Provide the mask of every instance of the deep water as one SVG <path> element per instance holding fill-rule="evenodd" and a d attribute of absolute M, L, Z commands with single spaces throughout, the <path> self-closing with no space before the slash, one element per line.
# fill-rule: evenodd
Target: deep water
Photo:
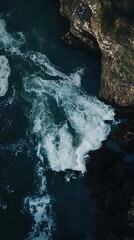
<path fill-rule="evenodd" d="M 16 240 L 33 239 L 45 240 L 49 239 L 60 240 L 95 240 L 95 215 L 96 207 L 95 200 L 91 198 L 89 188 L 86 184 L 86 159 L 89 158 L 90 151 L 97 149 L 101 146 L 101 142 L 107 138 L 114 118 L 114 112 L 112 108 L 99 101 L 97 98 L 100 87 L 100 77 L 101 67 L 100 60 L 95 56 L 79 51 L 74 50 L 63 45 L 61 38 L 69 29 L 69 22 L 59 15 L 59 3 L 55 0 L 25 0 L 21 1 L 17 0 L 4 1 L 0 1 L 0 82 L 1 86 L 0 91 L 0 240 L 7 240 L 12 239 Z"/>

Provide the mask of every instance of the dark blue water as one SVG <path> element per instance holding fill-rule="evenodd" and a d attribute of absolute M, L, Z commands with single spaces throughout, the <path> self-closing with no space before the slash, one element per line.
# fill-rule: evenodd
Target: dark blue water
<path fill-rule="evenodd" d="M 100 87 L 100 74 L 101 70 L 100 61 L 95 56 L 91 55 L 65 47 L 61 42 L 61 38 L 69 29 L 69 22 L 59 15 L 59 3 L 55 0 L 29 0 L 19 1 L 0 1 L 1 27 L 5 21 L 6 33 L 0 29 L 0 55 L 4 55 L 8 60 L 11 70 L 8 90 L 6 94 L 0 98 L 0 216 L 0 239 L 5 240 L 12 239 L 16 240 L 27 239 L 35 239 L 44 240 L 48 239 L 63 240 L 82 240 L 95 239 L 95 201 L 91 198 L 89 189 L 85 182 L 86 173 L 83 174 L 84 163 L 81 156 L 83 150 L 83 158 L 87 150 L 82 149 L 94 150 L 100 146 L 101 140 L 105 139 L 109 131 L 109 126 L 104 123 L 105 120 L 113 117 L 107 117 L 105 119 L 104 115 L 110 114 L 110 109 L 88 95 L 93 96 L 97 95 Z M 77 152 L 79 163 L 74 161 L 73 157 L 75 152 L 74 149 L 78 150 Z M 88 131 L 91 142 L 91 147 L 87 146 L 88 138 Z M 16 32 L 22 32 L 25 40 L 20 35 Z M 81 90 L 78 88 L 81 80 Z M 70 83 L 70 78 L 74 85 Z"/>

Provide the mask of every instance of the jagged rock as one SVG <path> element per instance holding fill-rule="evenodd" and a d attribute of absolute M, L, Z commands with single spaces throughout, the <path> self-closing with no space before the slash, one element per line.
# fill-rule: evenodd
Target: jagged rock
<path fill-rule="evenodd" d="M 123 154 L 109 149 L 104 146 L 100 149 L 95 151 L 91 154 L 91 158 L 87 164 L 87 169 L 88 173 L 87 177 L 91 192 L 93 196 L 97 198 L 96 226 L 96 232 L 98 240 L 124 240 L 129 239 L 129 240 L 134 238 L 134 230 L 133 232 L 134 224 L 133 202 L 134 188 L 134 168 L 133 164 L 129 164 L 123 161 Z"/>
<path fill-rule="evenodd" d="M 61 4 L 60 9 L 60 13 L 65 16 L 71 21 L 71 25 L 70 30 L 67 34 L 65 38 L 71 45 L 72 40 L 72 36 L 82 41 L 88 49 L 94 50 L 99 53 L 98 48 L 100 48 L 102 55 L 102 65 L 101 88 L 100 95 L 102 98 L 115 103 L 121 106 L 125 106 L 134 104 L 134 52 L 133 54 L 134 46 L 134 17 L 133 13 L 134 9 L 134 5 L 132 0 L 125 1 L 113 0 L 60 0 Z"/>
<path fill-rule="evenodd" d="M 118 143 L 121 149 L 131 153 L 134 153 L 134 119 L 129 119 L 126 123 L 122 123 L 118 126 L 116 131 L 112 134 L 111 133 L 110 138 L 114 140 L 114 141 Z"/>

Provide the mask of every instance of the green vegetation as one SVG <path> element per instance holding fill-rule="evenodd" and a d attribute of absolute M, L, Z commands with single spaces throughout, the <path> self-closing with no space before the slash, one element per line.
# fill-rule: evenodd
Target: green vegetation
<path fill-rule="evenodd" d="M 134 8 L 134 7 L 132 4 L 132 0 L 126 1 L 114 1 L 116 0 L 110 1 L 106 1 L 100 0 L 101 6 L 101 22 L 102 30 L 104 33 L 105 34 L 109 34 L 118 42 L 122 41 L 124 38 L 128 38 L 130 35 L 132 30 L 134 18 L 133 14 Z"/>

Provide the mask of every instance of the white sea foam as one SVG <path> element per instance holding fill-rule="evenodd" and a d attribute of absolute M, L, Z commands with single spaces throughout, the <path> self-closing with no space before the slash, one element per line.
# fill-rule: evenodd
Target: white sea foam
<path fill-rule="evenodd" d="M 75 85 L 79 87 L 81 86 L 81 77 L 84 73 L 84 69 L 82 68 L 80 69 L 79 69 L 73 73 L 71 75 L 70 73 L 70 78 L 71 78 L 74 84 Z"/>
<path fill-rule="evenodd" d="M 17 33 L 8 33 L 6 29 L 6 25 L 5 20 L 1 19 L 0 20 L 0 50 L 4 50 L 7 53 L 11 55 L 18 54 L 16 55 L 20 54 L 20 46 L 25 43 L 25 38 L 23 34 L 21 32 Z M 10 75 L 11 70 L 9 65 L 8 60 L 5 56 L 1 55 L 0 58 L 0 97 L 5 95 L 8 89 L 8 79 Z"/>
<path fill-rule="evenodd" d="M 46 188 L 47 183 L 45 175 L 45 171 L 46 171 L 42 155 L 40 155 L 40 144 L 38 144 L 38 148 L 37 155 L 39 158 L 39 160 L 36 166 L 36 172 L 35 170 L 36 175 L 36 179 L 38 187 L 36 191 L 33 195 L 29 196 L 27 196 L 24 200 L 24 211 L 29 212 L 33 219 L 33 222 L 31 230 L 28 235 L 29 236 L 25 239 L 28 240 L 41 240 L 46 239 L 44 240 L 49 240 L 52 238 L 52 234 L 55 227 L 54 225 L 52 207 L 52 203 L 51 198 L 47 192 L 47 186 Z"/>
<path fill-rule="evenodd" d="M 28 59 L 34 63 L 44 74 L 44 78 L 36 77 L 36 74 L 25 79 L 25 91 L 35 96 L 32 103 L 32 112 L 31 117 L 34 125 L 33 128 L 33 132 L 36 133 L 38 138 L 40 139 L 38 143 L 38 152 L 41 158 L 47 155 L 50 166 L 57 171 L 68 169 L 83 171 L 85 170 L 85 162 L 84 158 L 89 151 L 99 148 L 101 145 L 102 140 L 106 138 L 111 128 L 103 120 L 112 120 L 114 115 L 113 110 L 99 101 L 95 98 L 87 96 L 80 90 L 77 89 L 81 84 L 81 80 L 82 70 L 79 70 L 69 75 L 62 72 L 53 65 L 50 62 L 46 56 L 40 53 L 30 52 L 21 55 L 23 59 Z M 0 46 L 10 53 L 15 53 L 20 54 L 19 47 L 25 41 L 22 33 L 17 34 L 17 36 L 13 36 L 6 31 L 6 25 L 4 20 L 0 18 Z M 58 111 L 61 110 L 64 117 L 64 121 L 61 121 L 58 125 L 55 121 L 51 107 L 54 101 L 56 102 L 56 107 Z M 7 79 L 9 75 L 10 69 L 6 67 L 7 71 L 3 75 L 6 80 L 1 92 L 7 91 Z M 73 130 L 73 135 L 70 129 L 70 125 Z M 4 66 L 8 63 L 5 59 Z"/>
<path fill-rule="evenodd" d="M 20 50 L 19 49 L 22 44 L 24 44 L 25 40 L 25 38 L 23 34 L 22 33 L 22 32 L 15 33 L 11 32 L 13 33 L 8 33 L 6 29 L 6 24 L 4 19 L 0 19 L 0 50 L 3 49 L 7 52 L 9 52 L 11 54 L 20 54 Z"/>
<path fill-rule="evenodd" d="M 87 153 L 100 147 L 103 140 L 105 140 L 110 130 L 109 125 L 105 123 L 105 120 L 114 120 L 114 112 L 112 108 L 99 101 L 97 98 L 88 96 L 77 86 L 81 84 L 76 84 L 76 77 L 80 83 L 81 72 L 75 74 L 67 75 L 56 69 L 54 65 L 50 63 L 46 56 L 41 54 L 32 53 L 30 58 L 36 65 L 40 64 L 41 68 L 44 69 L 46 75 L 44 79 L 35 75 L 31 75 L 24 79 L 24 86 L 27 97 L 31 103 L 32 107 L 31 113 L 29 118 L 32 124 L 32 131 L 37 137 L 38 145 L 37 150 L 41 159 L 47 157 L 51 168 L 56 171 L 63 171 L 67 169 L 77 170 L 83 172 L 85 171 L 85 157 Z M 63 115 L 57 124 L 56 118 L 59 118 L 59 112 Z M 59 76 L 59 79 L 53 80 L 55 76 Z"/>
<path fill-rule="evenodd" d="M 8 60 L 5 56 L 1 55 L 0 56 L 0 97 L 4 96 L 6 93 L 8 89 L 8 79 L 10 75 L 11 70 L 9 64 Z"/>
<path fill-rule="evenodd" d="M 109 125 L 105 123 L 105 120 L 114 120 L 114 112 L 112 108 L 102 103 L 96 98 L 88 96 L 80 89 L 81 81 L 82 69 L 76 71 L 71 74 L 66 74 L 52 64 L 44 54 L 32 52 L 22 53 L 20 51 L 20 47 L 25 41 L 24 37 L 22 33 L 14 35 L 7 33 L 4 20 L 0 20 L 0 49 L 4 49 L 9 54 L 19 54 L 23 61 L 27 61 L 35 65 L 34 74 L 23 78 L 24 84 L 24 91 L 23 93 L 26 99 L 31 105 L 31 110 L 27 114 L 30 123 L 31 133 L 36 136 L 37 148 L 37 154 L 39 161 L 36 167 L 37 183 L 38 189 L 34 194 L 25 198 L 24 203 L 24 207 L 29 211 L 33 218 L 33 224 L 27 240 L 33 240 L 51 239 L 53 227 L 53 215 L 51 207 L 51 199 L 47 192 L 45 172 L 48 167 L 56 171 L 64 171 L 68 169 L 76 170 L 81 172 L 85 172 L 85 159 L 90 151 L 98 148 L 101 146 L 101 142 L 106 138 L 110 130 Z M 48 165 L 46 168 L 46 159 L 48 159 Z"/>
<path fill-rule="evenodd" d="M 0 199 L 0 212 L 7 209 L 8 206 L 6 202 L 4 201 L 2 201 L 1 197 Z"/>
<path fill-rule="evenodd" d="M 43 240 L 43 239 L 47 240 L 51 239 L 52 235 L 52 231 L 54 227 L 52 215 L 51 202 L 50 196 L 47 194 L 46 185 L 46 179 L 44 175 L 44 171 L 45 173 L 42 163 L 42 161 L 39 161 L 36 167 L 36 171 L 38 174 L 39 181 L 38 185 L 38 189 L 35 195 L 25 198 L 24 203 L 25 210 L 29 209 L 28 210 L 29 212 L 33 218 L 33 223 L 32 228 L 27 239 L 28 240 Z"/>
<path fill-rule="evenodd" d="M 36 167 L 36 171 L 38 182 L 38 188 L 36 193 L 30 196 L 27 196 L 24 201 L 24 209 L 27 209 L 32 216 L 33 218 L 33 224 L 31 230 L 27 239 L 31 240 L 36 240 L 36 239 L 40 240 L 44 239 L 46 240 L 51 238 L 53 226 L 53 221 L 51 215 L 51 199 L 49 195 L 47 194 L 46 185 L 46 180 L 44 174 L 44 170 L 43 168 L 41 158 Z M 6 25 L 4 20 L 0 18 L 0 50 L 4 50 L 6 54 L 11 55 L 18 56 L 18 55 L 22 58 L 23 62 L 26 59 L 32 62 L 36 62 L 36 66 L 38 65 L 36 59 L 34 58 L 34 54 L 30 53 L 21 53 L 20 48 L 20 47 L 25 41 L 24 35 L 21 33 L 13 33 L 9 34 L 6 29 Z M 5 56 L 1 56 L 0 59 L 0 88 L 1 86 L 0 92 L 0 96 L 3 96 L 6 92 L 8 88 L 8 78 L 10 74 L 10 70 L 7 58 Z M 15 152 L 16 155 L 22 152 L 23 146 L 23 145 L 20 141 L 21 145 L 18 143 L 13 144 L 9 146 L 4 146 L 10 151 Z M 51 73 L 51 69 L 47 68 L 50 73 Z M 40 65 L 39 67 L 41 71 L 41 63 L 39 63 Z M 1 149 L 4 151 L 5 147 L 4 149 Z M 37 153 L 37 155 L 39 154 L 41 153 Z"/>
<path fill-rule="evenodd" d="M 91 150 L 97 149 L 101 146 L 101 142 L 106 138 L 110 130 L 109 125 L 105 123 L 105 120 L 114 120 L 114 112 L 112 108 L 102 103 L 96 98 L 88 96 L 79 88 L 81 84 L 81 75 L 84 73 L 82 69 L 67 75 L 59 70 L 50 62 L 46 56 L 40 53 L 30 52 L 22 56 L 22 58 L 32 62 L 37 70 L 34 74 L 24 78 L 24 92 L 23 94 L 31 106 L 31 112 L 28 111 L 28 117 L 30 122 L 31 134 L 36 135 L 37 147 L 37 155 L 39 159 L 36 170 L 38 181 L 38 190 L 34 196 L 28 197 L 25 200 L 25 205 L 33 217 L 33 225 L 30 233 L 28 239 L 51 239 L 52 230 L 54 229 L 53 219 L 53 215 L 51 207 L 51 199 L 46 190 L 46 183 L 45 172 L 48 167 L 56 171 L 64 171 L 68 169 L 76 170 L 81 172 L 85 172 L 85 164 L 87 153 Z M 39 77 L 37 73 L 42 73 L 43 77 Z M 65 180 L 70 181 L 70 175 Z M 46 159 L 48 159 L 48 164 L 46 167 Z"/>

